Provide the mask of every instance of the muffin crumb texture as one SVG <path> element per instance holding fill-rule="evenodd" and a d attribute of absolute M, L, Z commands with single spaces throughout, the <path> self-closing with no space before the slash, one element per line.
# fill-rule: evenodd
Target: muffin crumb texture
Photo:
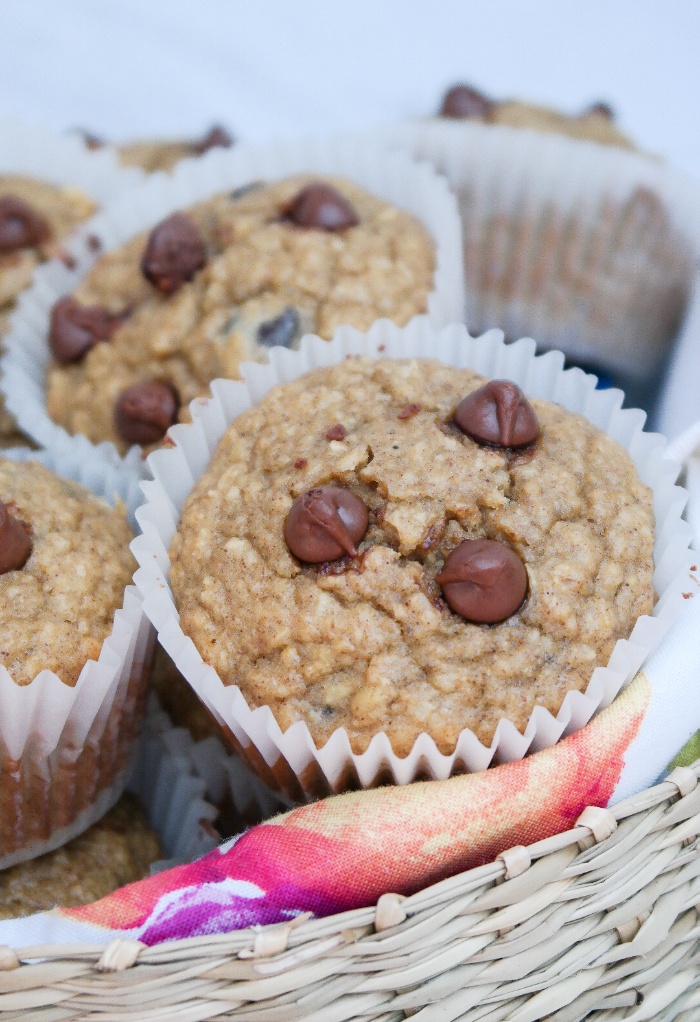
<path fill-rule="evenodd" d="M 171 549 L 171 582 L 183 629 L 227 685 L 237 684 L 251 707 L 269 704 L 282 729 L 303 720 L 320 747 L 339 726 L 347 730 L 354 752 L 364 752 L 375 733 L 386 732 L 397 755 L 407 755 L 420 732 L 431 734 L 441 752 L 450 754 L 465 727 L 488 745 L 501 717 L 523 730 L 536 704 L 557 713 L 568 690 L 585 691 L 595 666 L 606 665 L 616 641 L 629 635 L 637 618 L 653 609 L 653 498 L 624 449 L 583 418 L 547 401 L 532 401 L 541 430 L 535 442 L 521 450 L 482 446 L 456 428 L 452 418 L 461 399 L 487 382 L 471 370 L 450 368 L 429 360 L 375 361 L 355 357 L 276 388 L 231 425 L 185 505 Z M 527 568 L 528 594 L 523 607 L 499 625 L 474 625 L 450 610 L 436 581 L 451 550 L 470 538 L 495 540 L 512 548 Z M 295 559 L 285 543 L 284 525 L 294 498 L 308 490 L 325 485 L 347 487 L 369 508 L 369 526 L 355 556 L 315 566 Z"/>
<path fill-rule="evenodd" d="M 129 386 L 155 380 L 175 388 L 180 402 L 180 418 L 186 418 L 188 402 L 207 393 L 210 381 L 218 377 L 239 378 L 239 363 L 245 359 L 266 360 L 273 345 L 296 348 L 303 334 L 311 331 L 329 339 L 337 327 L 347 323 L 363 331 L 383 315 L 404 326 L 413 315 L 424 312 L 434 279 L 434 244 L 418 220 L 343 179 L 321 179 L 349 202 L 360 223 L 330 229 L 303 225 L 293 220 L 295 198 L 316 179 L 301 175 L 269 186 L 258 183 L 216 197 L 186 211 L 186 217 L 198 229 L 204 248 L 204 265 L 169 293 L 152 282 L 166 279 L 160 266 L 154 267 L 153 244 L 144 263 L 150 233 L 144 233 L 100 259 L 72 296 L 81 305 L 103 309 L 122 318 L 107 341 L 97 340 L 83 358 L 72 364 L 53 363 L 48 372 L 48 410 L 52 418 L 72 433 L 83 433 L 95 442 L 110 439 L 124 452 L 130 443 L 114 426 L 114 407 L 119 395 Z M 168 255 L 162 237 L 158 256 Z"/>
<path fill-rule="evenodd" d="M 18 918 L 58 907 L 72 907 L 91 903 L 124 885 L 148 876 L 149 866 L 163 856 L 156 833 L 150 828 L 143 810 L 135 797 L 127 795 L 99 822 L 64 846 L 55 851 L 0 872 L 0 919 Z"/>
<path fill-rule="evenodd" d="M 125 587 L 130 583 L 135 565 L 128 546 L 132 536 L 123 511 L 114 509 L 80 485 L 58 477 L 38 463 L 0 460 L 0 499 L 15 518 L 30 527 L 31 552 L 23 567 L 0 574 L 0 661 L 17 684 L 28 684 L 44 668 L 55 672 L 65 684 L 74 686 L 87 659 L 98 659 L 104 639 L 111 633 L 115 611 L 122 606 Z"/>

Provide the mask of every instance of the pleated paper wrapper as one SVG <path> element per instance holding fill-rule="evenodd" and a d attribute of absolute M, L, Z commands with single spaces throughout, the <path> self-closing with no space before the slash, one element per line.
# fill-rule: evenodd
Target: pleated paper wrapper
<path fill-rule="evenodd" d="M 5 344 L 6 353 L 0 364 L 0 385 L 8 406 L 23 432 L 42 447 L 63 455 L 74 449 L 89 458 L 96 449 L 100 457 L 141 477 L 147 475 L 140 448 L 135 446 L 122 458 L 111 441 L 93 445 L 85 436 L 72 436 L 51 420 L 46 411 L 45 379 L 50 357 L 47 339 L 50 313 L 55 301 L 73 290 L 99 257 L 94 248 L 94 238 L 100 239 L 100 252 L 110 251 L 178 210 L 255 181 L 270 181 L 305 172 L 344 176 L 382 199 L 418 217 L 435 242 L 436 265 L 433 290 L 428 296 L 427 315 L 437 328 L 462 319 L 464 303 L 461 228 L 455 200 L 447 184 L 428 163 L 419 163 L 402 153 L 391 153 L 377 144 L 356 145 L 355 140 L 338 138 L 319 141 L 277 142 L 213 150 L 200 158 L 183 160 L 171 174 L 154 174 L 122 194 L 80 229 L 73 243 L 65 246 L 75 261 L 73 270 L 55 260 L 37 269 L 33 286 L 20 297 Z"/>
<path fill-rule="evenodd" d="M 125 590 L 122 607 L 115 612 L 112 632 L 104 641 L 98 661 L 87 661 L 74 687 L 63 683 L 54 671 L 41 670 L 28 685 L 16 684 L 7 668 L 0 665 L 0 869 L 59 847 L 97 821 L 121 797 L 129 775 L 145 703 L 149 664 L 153 648 L 153 630 L 144 614 L 140 594 L 131 584 Z M 113 470 L 94 459 L 69 463 L 50 454 L 17 449 L 1 453 L 21 461 L 37 460 L 50 469 L 84 485 L 113 502 L 115 498 L 129 499 L 132 516 L 137 500 L 134 483 L 116 477 Z"/>
<path fill-rule="evenodd" d="M 651 157 L 618 148 L 525 129 L 467 121 L 429 119 L 392 127 L 380 135 L 384 141 L 421 159 L 429 159 L 447 177 L 457 196 L 463 224 L 467 327 L 476 333 L 498 326 L 511 338 L 535 336 L 541 349 L 559 348 L 575 363 L 603 369 L 628 386 L 637 388 L 652 381 L 680 326 L 689 298 L 695 260 L 700 250 L 700 190 L 696 183 Z"/>
<path fill-rule="evenodd" d="M 354 787 L 370 787 L 387 781 L 403 784 L 422 777 L 445 778 L 456 772 L 483 770 L 492 763 L 514 761 L 550 745 L 584 725 L 628 684 L 663 636 L 684 601 L 682 595 L 690 560 L 690 529 L 681 518 L 686 492 L 674 484 L 679 466 L 664 457 L 666 442 L 661 436 L 643 433 L 644 412 L 621 409 L 623 394 L 616 390 L 596 390 L 596 378 L 577 369 L 563 371 L 563 356 L 557 352 L 535 357 L 535 341 L 525 339 L 506 345 L 499 330 L 474 339 L 459 324 L 437 332 L 424 317 L 417 317 L 404 330 L 382 320 L 366 334 L 342 327 L 330 343 L 311 336 L 304 338 L 299 353 L 273 348 L 269 365 L 245 363 L 242 382 L 217 380 L 212 386 L 212 397 L 191 403 L 193 423 L 172 428 L 173 448 L 157 451 L 148 458 L 155 481 L 142 483 L 147 500 L 136 514 L 143 533 L 131 545 L 140 566 L 134 579 L 143 595 L 145 611 L 156 627 L 160 642 L 232 741 L 267 784 L 294 800 L 308 799 Z M 283 733 L 267 706 L 250 708 L 237 686 L 224 686 L 215 670 L 204 662 L 191 640 L 182 631 L 168 580 L 168 552 L 184 500 L 204 470 L 225 428 L 277 384 L 292 380 L 315 368 L 339 362 L 349 355 L 390 358 L 430 357 L 458 367 L 469 367 L 487 377 L 514 379 L 529 396 L 557 402 L 585 416 L 630 452 L 641 479 L 653 489 L 656 526 L 654 586 L 659 596 L 652 615 L 639 618 L 629 638 L 617 642 L 607 666 L 595 669 L 585 692 L 568 692 L 556 717 L 536 706 L 522 735 L 509 720 L 500 721 L 490 748 L 482 745 L 470 731 L 462 731 L 452 756 L 441 754 L 427 733 L 419 736 L 407 757 L 396 757 L 386 734 L 376 734 L 363 754 L 353 754 L 345 730 L 336 730 L 324 746 L 317 749 L 304 722 L 297 722 Z"/>

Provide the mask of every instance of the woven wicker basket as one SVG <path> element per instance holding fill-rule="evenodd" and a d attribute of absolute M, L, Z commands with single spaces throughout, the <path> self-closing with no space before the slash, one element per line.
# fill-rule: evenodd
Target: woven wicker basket
<path fill-rule="evenodd" d="M 530 846 L 505 850 L 496 860 L 406 898 L 386 893 L 375 906 L 314 921 L 300 917 L 286 924 L 161 944 L 150 948 L 136 941 L 116 940 L 106 947 L 59 945 L 18 949 L 0 948 L 0 1022 L 99 1022 L 197 1022 L 208 1019 L 235 1019 L 241 1022 L 346 1022 L 398 1022 L 410 1016 L 416 1022 L 622 1022 L 698 1022 L 700 1012 L 700 760 L 690 768 L 677 768 L 666 781 L 608 810 L 588 808 L 571 831 Z"/>

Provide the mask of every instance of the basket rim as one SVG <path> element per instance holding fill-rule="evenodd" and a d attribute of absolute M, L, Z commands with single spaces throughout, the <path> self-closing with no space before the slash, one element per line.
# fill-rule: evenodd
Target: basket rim
<path fill-rule="evenodd" d="M 329 941 L 328 950 L 343 944 L 365 941 L 381 931 L 398 925 L 411 915 L 488 883 L 495 885 L 515 879 L 545 857 L 579 846 L 578 863 L 587 852 L 613 843 L 618 825 L 627 818 L 656 810 L 666 801 L 677 805 L 696 790 L 700 781 L 700 762 L 699 758 L 688 767 L 677 767 L 662 781 L 606 809 L 593 806 L 586 808 L 571 829 L 525 846 L 502 850 L 492 861 L 454 875 L 407 896 L 387 892 L 373 905 L 314 919 L 305 913 L 286 922 L 251 926 L 225 933 L 167 941 L 150 946 L 128 938 L 116 937 L 105 944 L 51 944 L 12 948 L 0 945 L 0 974 L 7 969 L 44 967 L 48 961 L 67 960 L 104 963 L 116 954 L 118 964 L 103 964 L 102 968 L 119 971 L 136 963 L 156 965 L 204 957 L 214 952 L 218 955 L 232 954 L 237 958 L 279 958 L 280 954 L 293 955 L 295 948 L 311 940 Z"/>

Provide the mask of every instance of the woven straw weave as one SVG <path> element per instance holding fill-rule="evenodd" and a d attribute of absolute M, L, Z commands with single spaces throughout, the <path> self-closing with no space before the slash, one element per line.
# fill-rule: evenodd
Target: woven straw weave
<path fill-rule="evenodd" d="M 642 1022 L 698 1022 L 700 1015 L 700 761 L 689 768 L 678 768 L 665 782 L 609 810 L 587 808 L 573 830 L 525 848 L 510 849 L 489 864 L 454 877 L 407 898 L 387 893 L 376 906 L 318 920 L 296 919 L 291 923 L 146 947 L 135 941 L 114 940 L 106 949 L 64 945 L 0 951 L 0 1022 L 71 1022 L 88 1019 L 103 1022 L 196 1022 L 213 1018 L 253 1022 L 346 1022 L 395 1022 L 410 1017 L 413 1022 Z"/>

